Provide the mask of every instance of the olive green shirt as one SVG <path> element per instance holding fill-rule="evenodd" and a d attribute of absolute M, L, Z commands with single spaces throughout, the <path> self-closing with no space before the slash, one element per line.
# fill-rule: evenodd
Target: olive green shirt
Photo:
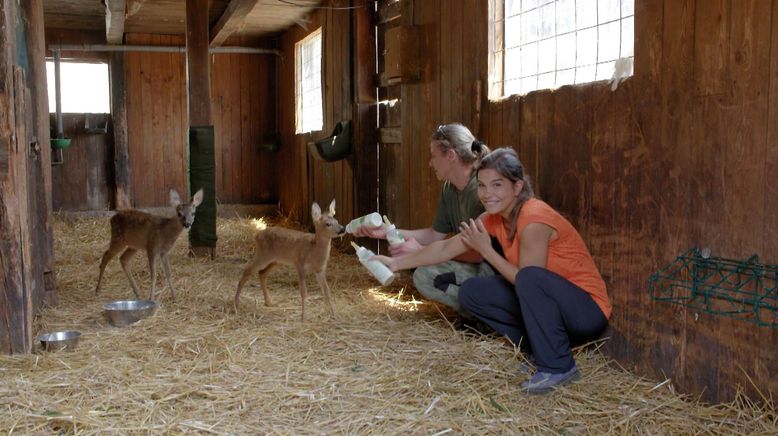
<path fill-rule="evenodd" d="M 478 197 L 477 192 L 477 183 L 476 172 L 473 170 L 471 178 L 467 185 L 462 191 L 458 191 L 454 185 L 448 181 L 444 183 L 432 228 L 437 232 L 447 234 L 459 232 L 459 224 L 463 221 L 480 216 L 485 210 Z"/>

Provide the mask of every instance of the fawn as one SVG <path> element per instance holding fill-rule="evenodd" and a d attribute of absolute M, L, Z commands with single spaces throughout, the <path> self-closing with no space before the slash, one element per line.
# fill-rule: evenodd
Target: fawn
<path fill-rule="evenodd" d="M 151 276 L 151 290 L 149 299 L 154 300 L 156 276 L 156 259 L 160 258 L 170 287 L 173 301 L 175 301 L 175 293 L 170 274 L 168 256 L 170 250 L 184 228 L 189 228 L 193 224 L 196 208 L 203 200 L 203 190 L 201 189 L 194 195 L 190 203 L 182 203 L 178 193 L 173 188 L 170 192 L 170 203 L 176 210 L 177 216 L 168 218 L 153 215 L 137 210 L 120 210 L 110 219 L 111 229 L 111 238 L 109 247 L 104 254 L 102 258 L 95 294 L 99 294 L 105 268 L 109 261 L 126 247 L 125 251 L 120 257 L 120 263 L 130 282 L 136 297 L 140 298 L 139 290 L 129 268 L 129 263 L 133 255 L 140 249 L 146 249 Z"/>
<path fill-rule="evenodd" d="M 335 200 L 333 199 L 327 212 L 323 213 L 317 203 L 313 203 L 311 212 L 315 228 L 315 234 L 277 227 L 271 227 L 258 231 L 255 236 L 255 254 L 252 261 L 247 265 L 239 282 L 234 299 L 236 313 L 242 288 L 246 282 L 254 273 L 258 272 L 266 306 L 272 306 L 266 281 L 267 274 L 278 264 L 282 264 L 296 267 L 299 277 L 302 313 L 301 318 L 305 322 L 305 310 L 306 290 L 305 275 L 310 272 L 315 273 L 318 282 L 322 290 L 332 316 L 334 316 L 334 310 L 330 298 L 330 291 L 326 278 L 326 269 L 331 247 L 331 239 L 345 234 L 345 227 L 339 224 L 335 217 Z"/>

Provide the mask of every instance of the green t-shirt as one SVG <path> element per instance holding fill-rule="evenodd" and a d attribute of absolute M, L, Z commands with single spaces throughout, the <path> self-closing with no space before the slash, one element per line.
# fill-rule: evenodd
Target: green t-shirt
<path fill-rule="evenodd" d="M 445 234 L 454 233 L 458 233 L 459 225 L 462 221 L 480 216 L 485 210 L 478 197 L 477 192 L 477 185 L 476 172 L 473 171 L 471 178 L 467 185 L 463 191 L 458 191 L 454 185 L 448 181 L 444 183 L 432 228 L 436 231 Z"/>

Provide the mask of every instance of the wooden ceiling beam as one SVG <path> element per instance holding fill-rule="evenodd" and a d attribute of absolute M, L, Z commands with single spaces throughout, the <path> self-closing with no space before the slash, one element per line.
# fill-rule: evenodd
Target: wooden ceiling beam
<path fill-rule="evenodd" d="M 247 15 L 254 9 L 259 0 L 231 0 L 225 11 L 216 23 L 210 28 L 210 47 L 217 47 L 222 45 L 226 39 L 241 28 Z"/>
<path fill-rule="evenodd" d="M 105 22 L 106 34 L 106 40 L 107 44 L 116 44 L 121 45 L 123 42 L 125 20 L 126 0 L 105 0 L 105 6 L 106 18 Z"/>

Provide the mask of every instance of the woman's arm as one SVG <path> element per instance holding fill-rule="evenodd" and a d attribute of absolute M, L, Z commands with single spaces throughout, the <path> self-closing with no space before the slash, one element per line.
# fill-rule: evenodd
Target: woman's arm
<path fill-rule="evenodd" d="M 528 266 L 536 266 L 545 267 L 547 262 L 548 243 L 555 236 L 555 231 L 550 227 L 541 223 L 531 223 L 524 228 L 520 237 L 519 258 L 520 265 L 513 265 L 504 257 L 495 251 L 491 244 L 491 239 L 484 226 L 481 218 L 468 222 L 463 222 L 460 228 L 464 243 L 478 252 L 507 280 L 513 284 L 517 273 L 522 268 Z"/>
<path fill-rule="evenodd" d="M 464 243 L 460 235 L 432 243 L 419 250 L 400 257 L 374 256 L 372 259 L 378 260 L 385 264 L 393 271 L 403 270 L 420 266 L 433 265 L 447 261 L 467 251 L 468 247 Z"/>
<path fill-rule="evenodd" d="M 429 245 L 435 242 L 445 239 L 446 234 L 435 231 L 432 227 L 427 228 L 414 230 L 399 229 L 399 231 L 405 239 L 415 239 L 420 245 L 424 246 Z"/>

